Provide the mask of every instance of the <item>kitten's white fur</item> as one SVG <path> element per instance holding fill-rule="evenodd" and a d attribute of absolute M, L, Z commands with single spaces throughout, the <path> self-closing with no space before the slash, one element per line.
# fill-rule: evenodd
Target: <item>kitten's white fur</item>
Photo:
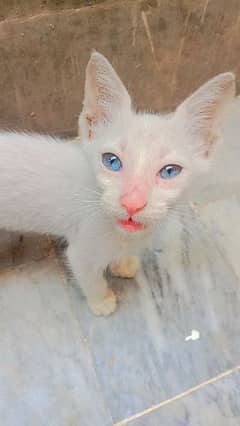
<path fill-rule="evenodd" d="M 103 274 L 104 269 L 112 262 L 114 273 L 127 277 L 134 275 L 137 269 L 137 263 L 132 258 L 123 260 L 127 256 L 138 255 L 150 240 L 156 226 L 160 222 L 170 206 L 175 202 L 194 176 L 205 171 L 208 166 L 217 142 L 221 139 L 222 113 L 235 94 L 235 81 L 233 73 L 224 73 L 209 81 L 179 106 L 173 114 L 164 116 L 145 113 L 136 113 L 131 106 L 131 100 L 125 87 L 109 63 L 101 54 L 94 52 L 87 67 L 84 106 L 80 118 L 80 144 L 75 144 L 47 136 L 4 132 L 0 133 L 0 226 L 4 229 L 54 234 L 66 237 L 68 241 L 67 257 L 72 270 L 83 290 L 93 313 L 108 315 L 116 309 L 116 298 L 113 292 L 107 288 L 107 283 Z M 128 232 L 120 229 L 117 221 L 128 216 L 119 201 L 121 195 L 133 190 L 133 188 L 144 188 L 147 198 L 147 206 L 134 216 L 135 220 L 146 225 L 144 231 Z M 101 155 L 105 152 L 113 152 L 121 158 L 124 168 L 118 173 L 109 172 L 102 164 Z M 177 178 L 165 181 L 157 176 L 158 171 L 167 164 L 180 164 L 184 169 Z"/>

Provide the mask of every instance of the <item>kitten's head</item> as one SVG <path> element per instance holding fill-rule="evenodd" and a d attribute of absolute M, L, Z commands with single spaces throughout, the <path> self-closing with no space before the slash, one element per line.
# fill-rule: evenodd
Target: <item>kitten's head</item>
<path fill-rule="evenodd" d="M 175 203 L 194 175 L 202 173 L 208 168 L 216 146 L 222 137 L 222 116 L 225 109 L 234 96 L 235 90 L 235 79 L 232 73 L 221 74 L 209 81 L 183 102 L 174 113 L 167 115 L 159 115 L 147 113 L 137 113 L 132 109 L 130 97 L 126 89 L 111 65 L 101 54 L 94 52 L 91 57 L 86 70 L 85 96 L 83 109 L 79 119 L 80 135 L 85 150 L 94 169 L 100 193 L 101 207 L 111 222 L 124 232 L 135 231 L 135 233 L 152 228 L 154 224 L 160 221 L 170 207 Z"/>

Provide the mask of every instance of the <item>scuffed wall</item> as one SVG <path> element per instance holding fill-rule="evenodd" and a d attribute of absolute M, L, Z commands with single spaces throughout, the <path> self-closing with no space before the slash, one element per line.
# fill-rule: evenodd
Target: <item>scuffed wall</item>
<path fill-rule="evenodd" d="M 0 127 L 35 130 L 53 133 L 70 134 L 76 132 L 76 120 L 81 107 L 83 93 L 84 71 L 91 49 L 95 48 L 107 56 L 119 73 L 133 97 L 136 107 L 154 110 L 172 109 L 195 88 L 209 78 L 220 72 L 228 70 L 236 71 L 239 85 L 240 65 L 240 0 L 143 0 L 101 0 L 97 1 L 73 0 L 15 0 L 8 1 L 0 0 Z"/>

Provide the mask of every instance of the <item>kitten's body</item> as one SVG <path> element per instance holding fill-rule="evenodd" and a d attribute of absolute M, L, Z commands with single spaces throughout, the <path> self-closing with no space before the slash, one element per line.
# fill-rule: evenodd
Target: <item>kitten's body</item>
<path fill-rule="evenodd" d="M 0 226 L 8 229 L 44 233 L 51 233 L 68 237 L 76 232 L 78 215 L 81 208 L 81 195 L 87 185 L 91 184 L 91 171 L 84 159 L 82 151 L 78 146 L 46 136 L 11 133 L 0 133 L 0 168 L 1 172 L 0 209 Z"/>
<path fill-rule="evenodd" d="M 93 299 L 98 296 L 96 277 L 99 273 L 98 281 L 101 281 L 103 269 L 112 261 L 131 255 L 138 255 L 147 241 L 147 233 L 142 234 L 135 238 L 130 238 L 133 236 L 117 232 L 108 215 L 104 215 L 95 199 L 97 183 L 82 144 L 42 135 L 7 132 L 1 132 L 0 137 L 0 159 L 1 181 L 0 200 L 0 227 L 11 231 L 34 232 L 65 237 L 69 243 L 68 255 L 70 266 L 86 293 L 93 293 Z M 108 314 L 115 309 L 115 296 L 109 291 L 110 296 L 101 308 L 91 306 L 96 313 Z M 126 269 L 120 275 L 128 276 Z M 132 267 L 136 261 L 132 259 Z M 106 289 L 104 284 L 104 294 Z"/>
<path fill-rule="evenodd" d="M 127 277 L 134 276 L 138 265 L 135 257 L 147 245 L 156 226 L 170 207 L 179 197 L 193 176 L 205 169 L 219 135 L 220 112 L 234 95 L 234 77 L 230 72 L 215 78 L 189 98 L 170 116 L 160 116 L 148 114 L 137 114 L 132 110 L 129 95 L 118 77 L 106 59 L 97 53 L 93 53 L 87 69 L 84 107 L 80 119 L 81 143 L 66 142 L 46 136 L 12 133 L 0 133 L 0 227 L 4 229 L 54 234 L 67 238 L 69 245 L 67 252 L 68 261 L 88 300 L 89 305 L 96 314 L 109 314 L 116 309 L 116 297 L 107 287 L 103 272 L 107 265 L 112 263 L 112 270 L 115 274 Z M 102 161 L 103 153 L 114 153 L 122 163 L 122 171 L 107 170 Z M 169 164 L 181 165 L 181 173 L 176 179 L 170 180 L 161 179 L 160 172 Z"/>

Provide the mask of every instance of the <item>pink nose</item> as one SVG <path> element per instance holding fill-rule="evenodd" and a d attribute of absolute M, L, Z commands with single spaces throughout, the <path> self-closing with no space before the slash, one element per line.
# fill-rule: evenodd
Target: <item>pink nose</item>
<path fill-rule="evenodd" d="M 137 190 L 133 190 L 132 192 L 124 194 L 120 199 L 121 204 L 127 211 L 130 217 L 137 213 L 138 212 L 144 209 L 147 204 L 145 197 Z"/>

